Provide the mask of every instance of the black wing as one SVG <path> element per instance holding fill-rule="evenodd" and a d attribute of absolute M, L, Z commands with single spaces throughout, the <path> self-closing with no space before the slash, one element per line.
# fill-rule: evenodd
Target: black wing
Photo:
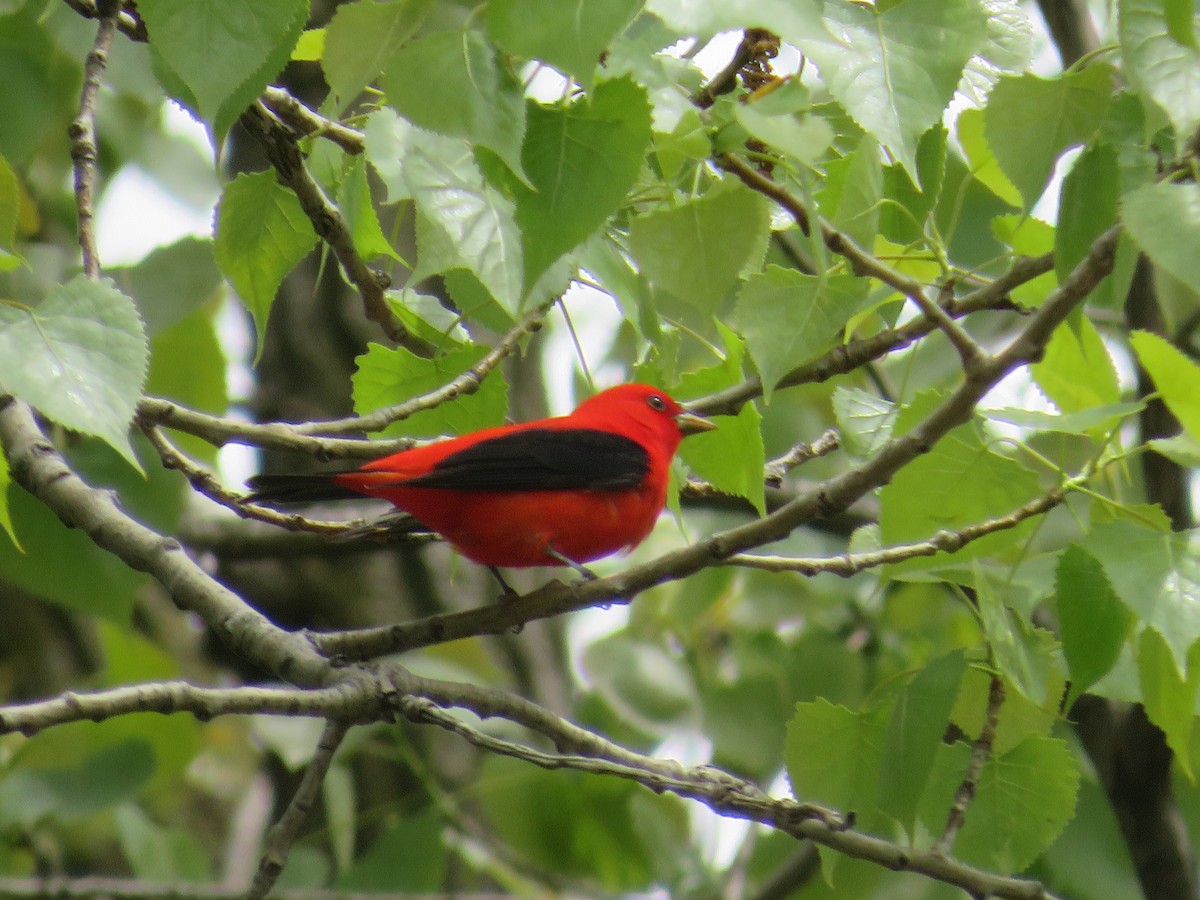
<path fill-rule="evenodd" d="M 488 491 L 522 491 L 562 489 L 622 490 L 638 486 L 649 472 L 650 462 L 647 451 L 630 438 L 599 430 L 581 429 L 529 429 L 482 441 L 443 459 L 430 472 L 402 481 L 405 486 Z"/>

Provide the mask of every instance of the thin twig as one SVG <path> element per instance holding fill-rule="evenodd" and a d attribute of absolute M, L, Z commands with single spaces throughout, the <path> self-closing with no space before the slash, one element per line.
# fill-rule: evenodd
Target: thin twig
<path fill-rule="evenodd" d="M 733 91 L 736 86 L 738 73 L 754 56 L 755 41 L 752 36 L 753 28 L 743 32 L 743 36 L 730 60 L 723 69 L 699 90 L 692 98 L 693 104 L 702 109 L 707 109 L 715 103 L 717 97 Z"/>
<path fill-rule="evenodd" d="M 165 468 L 178 471 L 184 475 L 195 490 L 243 518 L 258 520 L 291 531 L 308 532 L 331 536 L 346 535 L 365 524 L 361 521 L 329 521 L 313 520 L 298 514 L 286 514 L 248 502 L 243 495 L 224 487 L 214 473 L 193 461 L 171 444 L 157 426 L 142 424 L 141 429 L 158 454 Z"/>
<path fill-rule="evenodd" d="M 99 279 L 101 268 L 94 230 L 94 200 L 96 191 L 98 150 L 95 128 L 96 106 L 102 78 L 117 25 L 120 8 L 119 0 L 97 0 L 97 12 L 99 23 L 95 39 L 86 59 L 78 114 L 70 125 L 71 155 L 74 165 L 74 188 L 77 216 L 77 237 L 82 253 L 83 271 L 89 279 Z"/>
<path fill-rule="evenodd" d="M 548 301 L 529 312 L 501 338 L 487 354 L 471 367 L 435 390 L 395 405 L 361 416 L 301 424 L 279 423 L 253 423 L 201 413 L 165 399 L 144 396 L 138 404 L 138 421 L 142 426 L 158 424 L 191 434 L 219 447 L 229 443 L 241 443 L 269 449 L 303 453 L 323 461 L 338 459 L 372 459 L 413 447 L 416 442 L 408 438 L 376 441 L 322 437 L 326 435 L 379 431 L 391 424 L 478 390 L 484 380 L 506 358 L 519 349 L 521 339 L 541 328 L 546 314 L 555 301 Z"/>
<path fill-rule="evenodd" d="M 949 856 L 956 838 L 965 821 L 966 811 L 975 795 L 983 768 L 992 753 L 1001 707 L 1005 699 L 1004 682 L 998 674 L 992 674 L 990 684 L 985 722 L 978 737 L 972 746 L 971 758 L 963 780 L 956 791 L 943 833 L 933 849 L 934 853 Z"/>
<path fill-rule="evenodd" d="M 157 424 L 198 437 L 219 448 L 230 443 L 250 445 L 268 449 L 307 454 L 320 461 L 340 459 L 372 459 L 412 447 L 416 442 L 407 438 L 373 441 L 359 439 L 314 437 L 300 432 L 298 426 L 281 422 L 255 423 L 203 413 L 163 398 L 144 396 L 139 401 L 136 416 L 139 425 Z"/>
<path fill-rule="evenodd" d="M 777 390 L 808 383 L 817 383 L 853 370 L 866 363 L 907 347 L 936 328 L 927 315 L 921 314 L 905 324 L 835 347 L 821 356 L 792 370 L 780 378 L 773 387 Z M 1012 290 L 1053 269 L 1053 254 L 1046 254 L 1037 258 L 1024 257 L 1017 259 L 1008 271 L 989 284 L 972 291 L 946 307 L 947 315 L 960 317 L 984 310 L 1014 309 L 1009 294 Z M 707 397 L 688 403 L 690 408 L 703 415 L 736 415 L 743 405 L 763 393 L 762 381 L 756 376 Z"/>
<path fill-rule="evenodd" d="M 768 486 L 777 487 L 781 485 L 784 478 L 789 472 L 807 462 L 824 456 L 836 450 L 840 445 L 840 436 L 835 429 L 829 429 L 813 442 L 798 442 L 786 453 L 766 463 L 764 481 Z"/>
<path fill-rule="evenodd" d="M 965 368 L 969 369 L 980 364 L 984 356 L 982 349 L 940 305 L 929 298 L 922 284 L 887 265 L 860 247 L 846 234 L 818 218 L 817 223 L 823 240 L 830 251 L 846 259 L 856 275 L 872 277 L 892 287 L 913 301 L 937 328 L 945 333 L 962 359 Z M 806 235 L 814 222 L 802 201 L 768 176 L 731 154 L 724 154 L 716 160 L 722 168 L 733 174 L 749 187 L 773 200 L 789 212 Z"/>
<path fill-rule="evenodd" d="M 870 568 L 902 562 L 910 559 L 935 555 L 940 552 L 955 553 L 967 544 L 993 533 L 1014 528 L 1027 519 L 1046 512 L 1062 503 L 1066 495 L 1064 489 L 1054 489 L 1006 515 L 954 530 L 943 530 L 924 541 L 868 552 L 829 557 L 802 558 L 748 554 L 737 554 L 728 558 L 724 564 L 773 572 L 794 572 L 806 576 L 828 573 L 848 577 Z"/>
<path fill-rule="evenodd" d="M 148 41 L 148 36 L 144 22 L 133 12 L 121 9 L 117 16 L 117 27 L 127 37 L 135 42 L 144 43 Z M 64 0 L 67 5 L 86 18 L 95 19 L 103 18 L 99 7 L 103 5 L 95 0 Z"/>
<path fill-rule="evenodd" d="M 394 316 L 388 304 L 385 291 L 391 280 L 384 274 L 371 269 L 358 253 L 349 229 L 339 209 L 331 201 L 306 168 L 293 131 L 261 101 L 255 101 L 243 115 L 242 121 L 262 139 L 266 153 L 282 182 L 293 190 L 318 236 L 330 247 L 348 279 L 359 291 L 367 317 L 378 324 L 389 338 L 419 356 L 432 357 L 436 348 L 427 341 L 410 332 Z"/>
<path fill-rule="evenodd" d="M 75 878 L 57 876 L 42 878 L 14 878 L 0 877 L 0 896 L 12 900 L 27 898 L 31 900 L 243 900 L 245 887 L 226 884 L 206 884 L 182 880 L 171 882 L 132 878 L 81 877 Z M 358 891 L 310 888 L 277 888 L 271 892 L 271 900 L 448 900 L 449 895 L 443 892 L 431 893 Z M 468 900 L 513 900 L 512 892 L 471 892 Z"/>
<path fill-rule="evenodd" d="M 302 136 L 317 136 L 330 140 L 351 155 L 360 155 L 365 149 L 363 133 L 321 115 L 308 108 L 284 88 L 272 85 L 266 88 L 260 98 L 262 103 Z"/>
<path fill-rule="evenodd" d="M 338 720 L 328 720 L 315 752 L 306 769 L 295 794 L 281 818 L 268 833 L 264 852 L 258 869 L 246 894 L 246 900 L 262 900 L 267 896 L 286 863 L 289 852 L 310 812 L 337 750 L 349 729 L 349 723 Z"/>
<path fill-rule="evenodd" d="M 489 352 L 471 367 L 441 387 L 415 398 L 365 415 L 293 426 L 298 434 L 336 434 L 357 431 L 375 432 L 422 411 L 434 408 L 459 397 L 475 393 L 482 385 L 484 380 L 503 360 L 517 351 L 523 338 L 540 330 L 550 309 L 558 302 L 557 298 L 541 304 L 524 315 L 513 327 L 508 330 Z"/>

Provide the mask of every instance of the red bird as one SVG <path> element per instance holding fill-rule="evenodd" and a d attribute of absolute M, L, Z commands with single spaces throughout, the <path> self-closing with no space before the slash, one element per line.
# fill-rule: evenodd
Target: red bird
<path fill-rule="evenodd" d="M 635 546 L 649 534 L 665 503 L 671 460 L 683 436 L 716 428 L 710 421 L 690 413 L 660 389 L 641 384 L 629 384 L 606 390 L 585 401 L 570 415 L 487 429 L 380 458 L 355 470 L 338 473 L 259 475 L 249 481 L 251 501 L 290 502 L 352 498 L 361 495 L 383 498 L 439 534 L 470 560 L 492 568 L 569 565 L 586 573 L 581 564 Z"/>

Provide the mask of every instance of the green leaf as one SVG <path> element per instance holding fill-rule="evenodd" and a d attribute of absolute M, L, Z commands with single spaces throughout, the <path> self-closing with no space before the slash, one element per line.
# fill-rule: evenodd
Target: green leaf
<path fill-rule="evenodd" d="M 1197 45 L 1195 29 L 1195 21 L 1196 9 L 1194 0 L 1164 0 L 1163 7 L 1168 32 L 1175 41 L 1184 46 L 1196 49 Z"/>
<path fill-rule="evenodd" d="M 324 53 L 326 28 L 304 30 L 299 37 L 290 57 L 291 61 L 298 62 L 320 62 Z"/>
<path fill-rule="evenodd" d="M 955 134 L 970 164 L 971 176 L 1009 206 L 1019 208 L 1022 204 L 1021 195 L 1002 169 L 986 137 L 984 113 L 979 109 L 967 109 L 962 112 L 955 123 Z"/>
<path fill-rule="evenodd" d="M 523 761 L 489 754 L 473 787 L 487 820 L 488 831 L 541 869 L 562 873 L 568 878 L 601 885 L 601 893 L 618 895 L 649 890 L 652 862 L 639 827 L 639 817 L 645 822 L 647 808 L 634 798 L 647 799 L 646 792 L 631 782 L 576 772 L 541 770 Z M 656 798 L 655 811 L 675 809 L 675 804 L 666 798 Z M 660 826 L 665 815 L 650 819 Z"/>
<path fill-rule="evenodd" d="M 973 0 L 907 0 L 880 13 L 869 6 L 851 3 L 825 4 L 819 7 L 822 25 L 806 33 L 782 36 L 795 44 L 816 63 L 829 90 L 863 128 L 874 135 L 896 157 L 912 177 L 917 180 L 916 149 L 921 135 L 941 118 L 970 59 L 982 48 L 986 35 L 986 20 L 978 3 Z M 817 3 L 798 4 L 801 10 L 814 14 Z"/>
<path fill-rule="evenodd" d="M 1023 872 L 1053 841 L 1072 818 L 1081 777 L 1075 757 L 1066 741 L 1033 735 L 1008 750 L 990 758 L 983 766 L 975 795 L 953 849 L 955 858 L 996 871 Z M 970 749 L 960 744 L 941 753 L 938 766 L 942 788 L 942 803 L 927 805 L 924 817 L 930 828 L 939 830 L 944 826 L 946 810 L 962 777 L 964 761 Z"/>
<path fill-rule="evenodd" d="M 348 765 L 332 765 L 326 773 L 321 785 L 326 827 L 336 870 L 342 873 L 349 868 L 353 859 L 356 828 L 356 801 L 355 780 Z"/>
<path fill-rule="evenodd" d="M 501 307 L 514 317 L 519 314 L 525 293 L 523 282 L 523 252 L 513 203 L 485 180 L 470 149 L 462 141 L 421 132 L 408 143 L 409 150 L 405 158 L 405 179 L 417 206 L 418 271 L 414 275 L 414 281 L 430 274 L 463 267 L 473 273 Z"/>
<path fill-rule="evenodd" d="M 403 262 L 382 231 L 374 206 L 367 177 L 365 160 L 360 157 L 351 161 L 344 179 L 339 187 L 337 201 L 352 237 L 355 248 L 364 261 L 377 256 L 385 256 Z"/>
<path fill-rule="evenodd" d="M 680 728 L 698 725 L 698 698 L 693 678 L 684 662 L 660 644 L 637 638 L 626 632 L 619 632 L 588 645 L 583 652 L 581 664 L 589 684 L 620 717 L 646 733 L 662 737 Z"/>
<path fill-rule="evenodd" d="M 136 877 L 148 881 L 171 882 L 209 882 L 213 876 L 207 853 L 183 828 L 167 828 L 157 825 L 138 806 L 125 802 L 114 811 L 114 819 L 121 850 Z"/>
<path fill-rule="evenodd" d="M 133 739 L 104 747 L 87 756 L 77 768 L 21 768 L 9 771 L 0 783 L 0 822 L 19 823 L 28 826 L 49 815 L 73 819 L 81 818 L 136 797 L 149 782 L 154 772 L 155 762 L 152 748 L 144 741 Z"/>
<path fill-rule="evenodd" d="M 487 348 L 475 346 L 454 350 L 430 360 L 416 356 L 404 348 L 391 349 L 371 343 L 366 353 L 356 358 L 357 370 L 352 377 L 355 411 L 361 415 L 401 403 L 439 388 L 479 361 L 487 352 Z M 504 423 L 506 386 L 500 374 L 493 372 L 474 394 L 460 396 L 449 402 L 391 424 L 380 433 L 387 436 L 437 437 L 448 433 L 459 434 Z"/>
<path fill-rule="evenodd" d="M 16 232 L 21 201 L 20 187 L 15 173 L 7 161 L 0 155 L 0 251 L 7 251 L 11 254 L 15 249 Z M 10 268 L 8 264 L 4 263 L 3 268 Z M 16 259 L 15 255 L 7 258 Z"/>
<path fill-rule="evenodd" d="M 1098 129 L 1110 102 L 1112 91 L 1112 72 L 1103 65 L 1092 65 L 1080 71 L 1066 73 L 1053 79 L 1044 79 L 1031 74 L 1002 78 L 993 91 L 984 114 L 987 141 L 1005 173 L 1024 199 L 1024 208 L 1031 209 L 1043 192 L 1059 155 L 1073 145 L 1085 143 Z"/>
<path fill-rule="evenodd" d="M 273 172 L 265 171 L 241 175 L 226 186 L 217 208 L 214 251 L 218 265 L 232 284 L 254 319 L 257 335 L 257 353 L 261 353 L 270 309 L 282 280 L 315 245 L 317 237 L 295 194 L 279 184 Z"/>
<path fill-rule="evenodd" d="M 841 160 L 831 161 L 826 167 L 829 174 L 826 189 L 819 198 L 824 214 L 831 222 L 861 247 L 872 248 L 878 229 L 882 191 L 882 169 L 878 142 L 869 134 L 862 137 L 853 153 Z"/>
<path fill-rule="evenodd" d="M 833 391 L 832 404 L 842 445 L 848 452 L 861 459 L 871 456 L 891 438 L 892 428 L 897 416 L 897 405 L 858 388 L 848 388 L 840 385 Z"/>
<path fill-rule="evenodd" d="M 701 88 L 703 77 L 701 70 L 689 60 L 658 52 L 676 40 L 678 36 L 654 15 L 641 15 L 611 43 L 603 66 L 608 78 L 628 76 L 643 87 L 651 104 L 654 131 L 661 134 L 673 134 L 685 119 L 699 116 L 691 99 Z M 710 146 L 707 134 L 701 132 L 706 147 Z"/>
<path fill-rule="evenodd" d="M 219 340 L 212 310 L 199 308 L 184 319 L 154 335 L 150 344 L 151 350 L 146 393 L 174 400 L 189 408 L 219 416 L 226 414 L 229 404 L 226 376 L 227 360 Z M 171 437 L 187 454 L 216 466 L 218 449 L 209 442 L 190 434 L 176 433 Z"/>
<path fill-rule="evenodd" d="M 325 47 L 321 64 L 331 91 L 325 105 L 335 116 L 345 110 L 366 86 L 373 82 L 381 71 L 403 44 L 417 32 L 435 5 L 433 0 L 359 0 L 338 6 L 326 29 Z"/>
<path fill-rule="evenodd" d="M 883 204 L 879 210 L 879 227 L 882 234 L 890 240 L 902 244 L 908 244 L 918 240 L 923 236 L 926 223 L 938 199 L 944 177 L 948 135 L 945 127 L 938 123 L 924 134 L 919 141 L 916 157 L 919 187 L 900 165 L 890 165 L 883 169 L 883 198 L 893 202 Z"/>
<path fill-rule="evenodd" d="M 1191 762 L 1191 736 L 1195 723 L 1197 694 L 1200 686 L 1200 644 L 1194 644 L 1188 654 L 1186 676 L 1178 668 L 1171 649 L 1162 635 L 1155 630 L 1147 628 L 1142 631 L 1137 646 L 1138 673 L 1146 716 L 1165 733 L 1167 745 L 1174 751 L 1176 761 L 1190 780 L 1194 780 Z"/>
<path fill-rule="evenodd" d="M 1200 367 L 1162 337 L 1146 331 L 1136 331 L 1130 337 L 1130 342 L 1141 364 L 1150 375 L 1160 396 L 1188 434 L 1194 439 L 1200 439 Z"/>
<path fill-rule="evenodd" d="M 985 104 L 987 95 L 1002 75 L 1017 74 L 1025 70 L 1033 59 L 1034 29 L 1018 0 L 980 0 L 987 19 L 985 43 L 966 65 L 958 90 L 980 108 Z"/>
<path fill-rule="evenodd" d="M 687 438 L 680 447 L 679 457 L 699 476 L 713 483 L 719 490 L 746 498 L 761 514 L 765 507 L 765 491 L 763 479 L 765 460 L 761 428 L 762 417 L 753 403 L 746 403 L 735 417 L 720 417 L 717 429 Z M 718 321 L 717 326 L 726 348 L 725 358 L 718 365 L 685 374 L 680 380 L 676 393 L 677 397 L 703 396 L 742 381 L 742 344 L 736 334 Z"/>
<path fill-rule="evenodd" d="M 435 893 L 443 888 L 448 856 L 447 848 L 442 838 L 444 823 L 442 815 L 435 810 L 425 810 L 415 815 L 407 815 L 387 828 L 371 846 L 336 882 L 337 890 L 352 892 L 386 891 L 391 892 Z"/>
<path fill-rule="evenodd" d="M 749 277 L 738 293 L 733 319 L 746 341 L 747 349 L 760 374 L 764 388 L 764 401 L 769 403 L 773 387 L 783 375 L 841 343 L 841 328 L 862 308 L 867 296 L 867 280 L 851 276 L 813 276 L 772 265 L 762 272 Z"/>
<path fill-rule="evenodd" d="M 706 317 L 715 312 L 719 303 L 731 290 L 761 244 L 768 225 L 766 204 L 761 195 L 732 182 L 724 182 L 703 196 L 674 208 L 662 210 L 634 219 L 630 229 L 630 250 L 642 273 L 657 288 L 685 301 Z"/>
<path fill-rule="evenodd" d="M 842 811 L 855 811 L 861 818 L 863 813 L 873 811 L 886 731 L 887 706 L 878 707 L 859 713 L 818 698 L 813 702 L 797 704 L 794 716 L 788 724 L 785 743 L 786 767 L 794 798 L 803 802 L 818 802 Z"/>
<path fill-rule="evenodd" d="M 1188 433 L 1184 433 L 1171 438 L 1154 439 L 1147 442 L 1150 447 L 1158 453 L 1186 468 L 1200 468 L 1200 442 L 1193 438 Z"/>
<path fill-rule="evenodd" d="M 1193 44 L 1181 43 L 1172 36 L 1172 22 L 1162 0 L 1118 0 L 1118 33 L 1125 69 L 1136 88 L 1155 102 L 1168 116 L 1180 141 L 1189 136 L 1200 124 L 1200 53 Z M 1170 16 L 1175 22 L 1174 31 L 1178 31 L 1179 18 L 1173 12 Z M 1194 6 L 1189 15 L 1195 16 Z"/>
<path fill-rule="evenodd" d="M 1082 544 L 1102 565 L 1118 597 L 1141 621 L 1157 630 L 1171 647 L 1179 673 L 1185 672 L 1190 648 L 1200 637 L 1200 561 L 1187 533 L 1172 534 L 1144 528 L 1127 521 L 1120 520 L 1096 526 Z"/>
<path fill-rule="evenodd" d="M 106 279 L 94 281 L 80 275 L 56 289 L 36 308 L 0 303 L 0 357 L 6 361 L 0 376 L 0 387 L 36 407 L 40 412 L 67 428 L 104 439 L 136 468 L 140 468 L 129 442 L 128 430 L 146 376 L 149 353 L 143 326 L 132 300 Z"/>
<path fill-rule="evenodd" d="M 1115 366 L 1095 326 L 1085 317 L 1081 317 L 1075 327 L 1061 326 L 1054 333 L 1041 360 L 1030 367 L 1032 376 L 1045 395 L 1064 413 L 1073 413 L 1118 403 L 1121 396 Z"/>
<path fill-rule="evenodd" d="M 390 108 L 382 107 L 368 114 L 363 130 L 365 155 L 386 188 L 387 202 L 394 203 L 412 196 L 412 190 L 406 179 L 406 162 L 410 149 L 420 146 L 419 138 L 429 133 L 416 128 Z"/>
<path fill-rule="evenodd" d="M 1180 281 L 1190 285 L 1200 284 L 1200 259 L 1194 251 L 1200 244 L 1200 186 L 1193 184 L 1173 184 L 1164 182 L 1142 186 L 1123 195 L 1121 202 L 1122 219 L 1134 241 L 1151 259 Z"/>
<path fill-rule="evenodd" d="M 772 778 L 778 771 L 782 761 L 786 721 L 794 702 L 784 676 L 790 653 L 773 633 L 738 643 L 738 670 L 736 676 L 719 676 L 702 685 L 703 731 L 713 744 L 713 764 L 757 780 Z M 755 666 L 754 661 L 765 658 L 771 662 L 772 666 Z M 746 660 L 743 648 L 756 655 L 754 660 Z"/>
<path fill-rule="evenodd" d="M 304 26 L 308 13 L 308 0 L 257 0 L 252 5 L 236 0 L 209 0 L 199 3 L 180 4 L 174 0 L 146 0 L 137 7 L 151 36 L 150 49 L 156 72 L 169 94 L 190 109 L 211 126 L 218 148 L 233 122 L 286 64 Z"/>
<path fill-rule="evenodd" d="M 128 627 L 136 594 L 151 581 L 148 576 L 135 572 L 110 553 L 100 548 L 82 531 L 68 528 L 43 504 L 24 491 L 9 491 L 9 510 L 16 538 L 14 542 L 0 541 L 0 568 L 6 580 L 28 592 L 71 610 L 111 620 L 124 627 Z M 71 565 L 54 564 L 68 558 Z"/>
<path fill-rule="evenodd" d="M 913 833 L 919 803 L 935 761 L 936 752 L 944 737 L 966 667 L 965 656 L 960 649 L 939 658 L 924 668 L 896 694 L 882 744 L 878 804 L 882 811 L 897 821 L 909 835 Z"/>
<path fill-rule="evenodd" d="M 991 220 L 992 229 L 999 240 L 1010 247 L 1014 253 L 1035 258 L 1052 252 L 1055 244 L 1055 228 L 1026 214 L 1010 214 L 996 217 Z M 1039 307 L 1057 286 L 1057 275 L 1052 270 L 1012 290 L 1011 295 L 1014 301 L 1024 307 L 1033 308 Z"/>
<path fill-rule="evenodd" d="M 135 266 L 127 268 L 111 268 L 107 272 L 121 289 L 132 297 L 145 324 L 147 333 L 151 338 L 189 317 L 200 307 L 217 299 L 224 283 L 214 257 L 214 247 L 212 239 L 187 236 L 170 245 L 156 248 Z"/>
<path fill-rule="evenodd" d="M 753 403 L 746 403 L 735 417 L 724 416 L 718 419 L 718 429 L 690 437 L 682 444 L 679 455 L 691 470 L 723 492 L 743 497 L 761 514 L 765 514 L 765 491 L 763 479 L 765 460 L 761 430 L 762 417 Z"/>
<path fill-rule="evenodd" d="M 1057 643 L 1049 631 L 1024 623 L 1010 608 L 1009 595 L 1012 590 L 1010 586 L 986 577 L 978 577 L 983 573 L 977 566 L 975 583 L 980 619 L 997 668 L 1005 675 L 1007 680 L 1036 705 L 1043 706 L 1049 701 L 1057 702 L 1058 696 L 1050 696 L 1049 688 L 1053 683 L 1061 684 L 1056 663 Z"/>
<path fill-rule="evenodd" d="M 805 165 L 814 165 L 825 153 L 833 142 L 834 132 L 828 120 L 818 115 L 803 114 L 789 107 L 801 105 L 796 102 L 778 110 L 768 103 L 779 93 L 790 92 L 797 94 L 797 100 L 804 100 L 801 109 L 808 106 L 808 91 L 797 81 L 790 81 L 772 93 L 756 101 L 736 104 L 733 108 L 735 120 L 751 135 L 792 159 Z"/>
<path fill-rule="evenodd" d="M 954 429 L 936 444 L 932 451 L 919 457 L 902 469 L 880 492 L 881 513 L 879 518 L 884 545 L 908 543 L 927 539 L 942 529 L 952 530 L 1005 515 L 1040 493 L 1039 481 L 1036 475 L 1013 460 L 987 450 L 974 424 Z M 1023 541 L 1035 523 L 1029 519 L 1015 528 L 984 537 L 965 546 L 954 555 L 958 560 L 986 555 Z M 923 568 L 944 563 L 947 557 L 940 553 L 932 557 L 911 560 L 898 565 L 895 569 Z"/>
<path fill-rule="evenodd" d="M 631 21 L 641 7 L 641 0 L 608 0 L 604 2 L 544 0 L 494 0 L 488 5 L 487 20 L 490 35 L 501 48 L 515 56 L 540 60 L 571 76 L 585 88 L 590 88 L 597 64 L 608 45 Z"/>
<path fill-rule="evenodd" d="M 15 549 L 21 549 L 10 515 L 8 490 L 11 479 L 7 459 L 4 454 L 0 452 L 0 525 L 8 535 Z"/>
<path fill-rule="evenodd" d="M 1118 180 L 1117 153 L 1114 147 L 1105 143 L 1096 143 L 1086 148 L 1075 161 L 1062 183 L 1054 251 L 1055 268 L 1059 281 L 1063 281 L 1086 256 L 1093 242 L 1116 221 L 1119 185 Z"/>
<path fill-rule="evenodd" d="M 415 125 L 446 136 L 462 138 L 494 151 L 514 173 L 523 178 L 522 143 L 526 125 L 525 103 L 520 83 L 500 58 L 496 50 L 480 31 L 468 30 L 439 32 L 409 43 L 392 56 L 380 81 L 389 104 Z"/>
<path fill-rule="evenodd" d="M 386 293 L 389 305 L 404 327 L 420 338 L 429 342 L 441 350 L 469 342 L 469 336 L 462 324 L 463 316 L 450 308 L 437 296 L 422 294 L 408 286 L 398 291 L 392 289 Z"/>
<path fill-rule="evenodd" d="M 29 4 L 17 4 L 25 8 L 13 14 L 0 16 L 0 82 L 6 86 L 0 95 L 0 153 L 18 171 L 32 160 L 48 133 L 63 135 L 66 121 L 78 112 L 82 54 L 69 55 L 57 47 L 42 16 L 44 11 Z M 14 9 L 14 4 L 7 4 L 0 12 Z"/>
<path fill-rule="evenodd" d="M 650 109 L 643 89 L 627 78 L 600 82 L 590 96 L 568 106 L 546 107 L 534 103 L 530 106 L 526 138 L 522 151 L 522 163 L 534 190 L 517 187 L 517 220 L 522 232 L 525 260 L 525 286 L 530 288 L 555 261 L 581 243 L 617 209 L 640 172 L 650 137 Z"/>
<path fill-rule="evenodd" d="M 1106 431 L 1121 419 L 1140 412 L 1146 404 L 1139 402 L 1127 402 L 1086 408 L 1076 412 L 1061 415 L 1044 411 L 1009 407 L 978 410 L 989 419 L 1009 423 L 1036 431 L 1049 431 L 1067 434 L 1096 430 Z"/>

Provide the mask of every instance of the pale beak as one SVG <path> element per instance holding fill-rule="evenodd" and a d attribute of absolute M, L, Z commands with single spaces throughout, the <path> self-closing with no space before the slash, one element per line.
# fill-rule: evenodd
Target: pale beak
<path fill-rule="evenodd" d="M 708 419 L 685 410 L 674 419 L 684 437 L 717 429 L 717 425 Z"/>

